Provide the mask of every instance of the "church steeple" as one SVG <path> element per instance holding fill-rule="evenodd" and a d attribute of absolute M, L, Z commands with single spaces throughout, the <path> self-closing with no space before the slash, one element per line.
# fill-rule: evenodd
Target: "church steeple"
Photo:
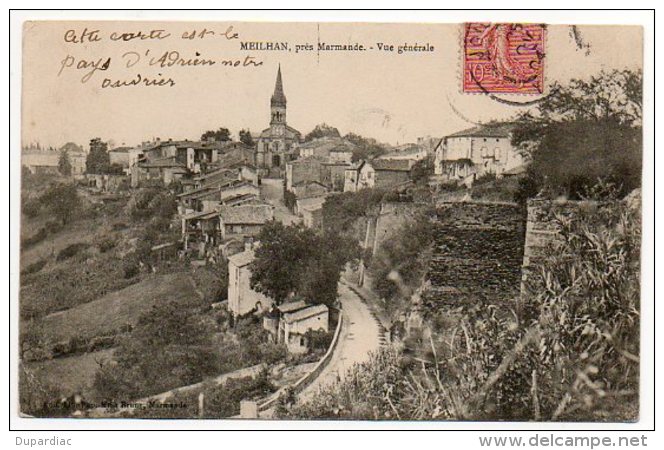
<path fill-rule="evenodd" d="M 271 98 L 271 120 L 270 124 L 273 126 L 277 126 L 282 134 L 286 121 L 286 106 L 287 102 L 284 94 L 282 80 L 281 70 L 279 64 L 274 92 Z"/>
<path fill-rule="evenodd" d="M 284 94 L 282 80 L 281 70 L 279 64 L 275 86 L 274 93 L 271 98 L 271 106 L 286 106 L 286 98 Z"/>

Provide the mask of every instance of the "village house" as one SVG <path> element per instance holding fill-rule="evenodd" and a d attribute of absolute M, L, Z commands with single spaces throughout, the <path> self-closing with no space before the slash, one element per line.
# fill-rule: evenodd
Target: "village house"
<path fill-rule="evenodd" d="M 329 308 L 325 305 L 311 305 L 301 300 L 297 300 L 283 303 L 271 309 L 263 318 L 263 327 L 268 330 L 275 341 L 285 343 L 289 351 L 292 353 L 300 354 L 308 351 L 309 343 L 306 336 L 306 332 L 319 330 L 329 332 Z"/>
<path fill-rule="evenodd" d="M 221 144 L 221 149 L 216 161 L 212 166 L 215 166 L 221 168 L 236 168 L 241 165 L 246 165 L 250 167 L 253 167 L 254 171 L 258 171 L 255 165 L 255 147 L 251 146 L 239 141 L 228 141 Z"/>
<path fill-rule="evenodd" d="M 505 173 L 524 165 L 524 157 L 511 145 L 511 133 L 514 125 L 510 123 L 489 123 L 464 130 L 445 137 L 437 148 L 434 163 L 434 174 L 440 176 L 446 181 L 461 181 L 471 177 L 475 178 L 487 174 L 493 174 L 500 177 Z"/>
<path fill-rule="evenodd" d="M 256 145 L 256 152 L 255 163 L 258 168 L 276 175 L 281 175 L 285 169 L 286 163 L 296 158 L 297 154 L 297 149 L 302 139 L 301 132 L 287 125 L 287 101 L 284 92 L 281 71 L 279 66 L 273 94 L 270 101 L 271 118 L 269 127 L 262 131 Z"/>
<path fill-rule="evenodd" d="M 248 248 L 244 251 L 228 257 L 228 310 L 236 317 L 244 315 L 253 311 L 258 312 L 267 311 L 272 307 L 273 301 L 261 293 L 252 289 L 250 284 L 251 276 L 250 264 L 255 258 L 253 249 Z"/>
<path fill-rule="evenodd" d="M 201 253 L 208 248 L 217 248 L 228 239 L 242 240 L 246 237 L 252 237 L 258 235 L 263 226 L 274 217 L 273 206 L 262 203 L 256 205 L 247 202 L 233 206 L 222 204 L 216 204 L 201 211 L 195 211 L 181 215 L 183 246 L 185 250 L 197 246 Z"/>
<path fill-rule="evenodd" d="M 58 152 L 40 150 L 38 151 L 28 151 L 23 153 L 21 157 L 21 164 L 28 169 L 31 174 L 59 174 L 59 169 L 58 162 L 60 156 Z"/>
<path fill-rule="evenodd" d="M 350 162 L 352 155 L 352 151 L 355 147 L 355 144 L 340 137 L 322 137 L 299 145 L 299 153 L 300 157 L 317 157 L 337 161 Z"/>
<path fill-rule="evenodd" d="M 298 213 L 303 219 L 303 224 L 307 227 L 314 229 L 321 229 L 323 224 L 322 215 L 322 209 L 325 201 L 325 197 L 311 197 L 313 198 L 298 199 L 296 202 L 296 208 Z"/>
<path fill-rule="evenodd" d="M 189 174 L 189 171 L 184 163 L 179 162 L 175 157 L 166 157 L 164 158 L 154 159 L 139 163 L 130 169 L 131 177 L 131 187 L 137 187 L 141 182 L 150 181 L 160 181 L 163 185 L 168 185 L 173 182 L 180 180 Z"/>
<path fill-rule="evenodd" d="M 59 150 L 60 154 L 66 151 L 71 167 L 71 175 L 78 178 L 85 174 L 86 170 L 86 166 L 87 154 L 85 150 L 80 146 L 72 142 L 68 142 L 62 146 Z"/>
<path fill-rule="evenodd" d="M 312 197 L 323 197 L 327 195 L 329 191 L 328 187 L 321 183 L 317 181 L 300 181 L 292 186 L 291 192 L 294 194 L 297 199 L 302 199 Z"/>
<path fill-rule="evenodd" d="M 286 190 L 292 192 L 293 190 L 293 186 L 303 182 L 315 181 L 319 183 L 321 176 L 322 159 L 318 158 L 312 157 L 307 157 L 288 162 L 286 166 L 285 174 Z"/>
<path fill-rule="evenodd" d="M 370 175 L 373 169 L 373 185 L 370 187 L 383 188 L 392 188 L 410 181 L 410 176 L 414 161 L 409 159 L 384 160 L 380 159 L 376 159 L 365 164 L 365 174 Z M 363 173 L 361 171 L 360 176 L 360 182 L 362 182 L 362 177 Z M 371 186 L 371 179 L 369 183 Z"/>
<path fill-rule="evenodd" d="M 190 248 L 197 248 L 199 253 L 199 257 L 204 257 L 206 248 L 213 247 L 218 247 L 223 242 L 223 234 L 220 227 L 219 211 L 215 210 L 210 211 L 195 211 L 181 216 L 183 249 L 187 250 Z"/>
<path fill-rule="evenodd" d="M 247 204 L 237 206 L 223 206 L 219 207 L 218 211 L 220 219 L 220 229 L 223 239 L 235 238 L 258 235 L 265 224 L 274 218 L 274 208 L 272 205 L 262 204 L 257 205 Z"/>
<path fill-rule="evenodd" d="M 345 168 L 344 173 L 344 181 L 343 192 L 357 192 L 358 188 L 358 184 L 360 176 L 360 172 L 365 164 L 365 161 L 361 161 L 357 163 Z"/>
<path fill-rule="evenodd" d="M 345 171 L 344 192 L 354 192 L 366 188 L 392 188 L 401 185 L 410 181 L 410 176 L 414 161 L 407 159 L 375 159 L 371 161 L 363 161 L 356 165 L 346 169 Z"/>
<path fill-rule="evenodd" d="M 309 343 L 306 337 L 307 331 L 319 331 L 329 332 L 329 309 L 325 304 L 320 304 L 291 311 L 287 311 L 282 314 L 279 324 L 279 342 L 284 342 L 291 353 L 299 354 L 308 352 Z"/>
<path fill-rule="evenodd" d="M 329 160 L 322 162 L 320 182 L 331 190 L 331 191 L 342 192 L 344 188 L 345 178 L 345 170 L 351 166 L 349 162 L 338 160 L 334 160 L 330 158 Z"/>
<path fill-rule="evenodd" d="M 143 149 L 140 147 L 129 147 L 123 146 L 110 150 L 109 153 L 110 165 L 119 165 L 124 169 L 126 174 L 130 174 L 130 169 L 136 165 L 143 157 Z"/>

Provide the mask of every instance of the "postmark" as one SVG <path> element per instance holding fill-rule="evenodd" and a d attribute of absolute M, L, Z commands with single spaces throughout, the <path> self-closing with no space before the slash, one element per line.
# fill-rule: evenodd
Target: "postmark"
<path fill-rule="evenodd" d="M 463 40 L 463 93 L 518 94 L 538 95 L 544 93 L 545 24 L 493 23 L 465 23 L 464 27 Z"/>

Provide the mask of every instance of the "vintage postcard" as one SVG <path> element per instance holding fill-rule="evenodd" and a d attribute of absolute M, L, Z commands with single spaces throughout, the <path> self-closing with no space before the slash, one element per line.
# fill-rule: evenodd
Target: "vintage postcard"
<path fill-rule="evenodd" d="M 22 32 L 20 280 L 18 375 L 20 418 L 312 419 L 435 421 L 634 422 L 640 420 L 641 220 L 643 30 L 640 26 L 527 23 L 325 23 L 134 21 L 25 21 Z"/>

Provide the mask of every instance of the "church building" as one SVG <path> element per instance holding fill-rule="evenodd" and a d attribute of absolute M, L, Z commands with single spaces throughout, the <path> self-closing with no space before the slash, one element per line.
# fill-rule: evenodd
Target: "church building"
<path fill-rule="evenodd" d="M 282 174 L 287 162 L 297 158 L 297 148 L 302 138 L 301 132 L 287 125 L 287 101 L 284 92 L 280 67 L 279 67 L 276 80 L 274 92 L 271 98 L 271 114 L 270 127 L 262 131 L 257 143 L 256 154 L 256 164 L 259 168 L 268 170 L 273 173 Z"/>

